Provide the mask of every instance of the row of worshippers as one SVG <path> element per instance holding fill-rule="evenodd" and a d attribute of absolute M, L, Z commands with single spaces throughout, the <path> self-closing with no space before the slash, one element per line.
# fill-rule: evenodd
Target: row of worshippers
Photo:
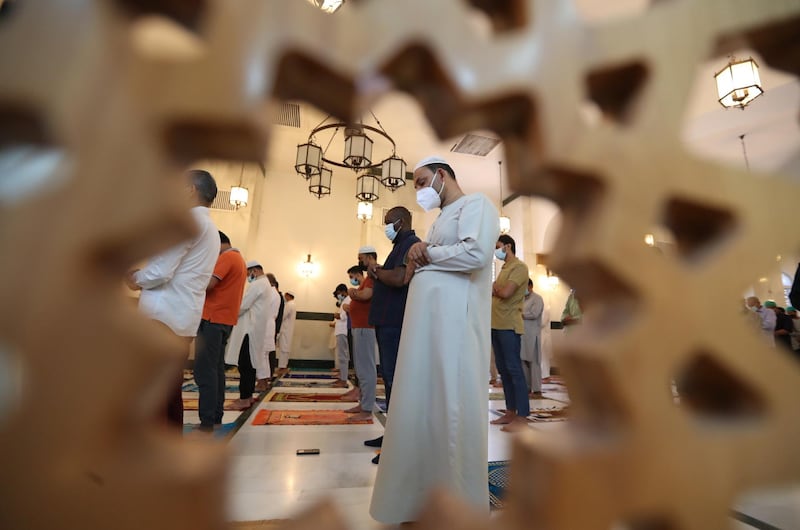
<path fill-rule="evenodd" d="M 762 306 L 759 297 L 752 296 L 745 299 L 745 307 L 751 312 L 753 324 L 759 328 L 763 336 L 771 346 L 780 345 L 800 357 L 800 322 L 796 309 L 791 306 L 785 308 L 779 307 L 774 300 L 766 300 Z"/>
<path fill-rule="evenodd" d="M 216 181 L 207 170 L 190 170 L 186 176 L 192 206 L 190 214 L 196 230 L 194 236 L 151 258 L 143 268 L 129 271 L 124 280 L 130 289 L 140 291 L 139 307 L 143 314 L 167 328 L 184 345 L 175 365 L 175 372 L 165 413 L 167 423 L 178 429 L 183 429 L 182 369 L 190 355 L 191 344 L 195 340 L 194 378 L 199 390 L 200 431 L 211 431 L 222 422 L 225 391 L 225 351 L 235 329 L 243 342 L 241 350 L 249 349 L 251 366 L 267 365 L 266 360 L 269 355 L 275 356 L 275 324 L 277 316 L 268 318 L 266 313 L 251 312 L 254 296 L 245 296 L 246 280 L 254 280 L 258 270 L 262 276 L 264 271 L 258 263 L 246 264 L 238 249 L 234 248 L 226 235 L 219 231 L 211 219 L 209 209 L 217 194 Z M 292 331 L 288 331 L 281 345 L 281 357 L 288 361 Z M 276 297 L 280 298 L 277 280 L 272 276 L 269 280 Z M 246 388 L 240 390 L 241 403 L 246 398 L 249 406 L 253 390 L 245 397 Z M 268 369 L 262 369 L 261 376 L 269 377 Z M 293 300 L 294 296 L 288 292 L 285 299 Z M 239 349 L 231 348 L 238 359 Z M 292 305 L 290 317 L 294 318 Z M 236 326 L 243 317 L 242 325 Z"/>

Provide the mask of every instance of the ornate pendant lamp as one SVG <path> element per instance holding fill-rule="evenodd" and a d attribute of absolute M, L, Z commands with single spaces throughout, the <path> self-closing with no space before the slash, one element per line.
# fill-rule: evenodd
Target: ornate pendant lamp
<path fill-rule="evenodd" d="M 297 149 L 295 170 L 304 178 L 308 179 L 312 176 L 320 173 L 322 168 L 322 148 L 310 141 L 305 144 L 298 145 Z"/>
<path fill-rule="evenodd" d="M 309 184 L 308 188 L 310 193 L 320 199 L 324 196 L 331 194 L 332 172 L 333 171 L 323 166 L 319 174 L 313 175 L 309 178 Z"/>
<path fill-rule="evenodd" d="M 406 172 L 406 164 L 404 160 L 396 156 L 393 156 L 383 161 L 381 168 L 381 183 L 393 192 L 406 184 L 405 176 Z"/>
<path fill-rule="evenodd" d="M 737 107 L 742 109 L 763 93 L 759 72 L 758 64 L 751 58 L 741 61 L 731 57 L 727 65 L 714 76 L 716 81 L 719 103 L 727 108 Z"/>

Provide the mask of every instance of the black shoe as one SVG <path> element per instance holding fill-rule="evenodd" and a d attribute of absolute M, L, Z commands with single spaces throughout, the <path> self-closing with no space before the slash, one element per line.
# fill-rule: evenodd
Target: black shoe
<path fill-rule="evenodd" d="M 364 445 L 370 447 L 378 447 L 378 448 L 382 446 L 383 439 L 383 435 L 375 439 L 364 441 Z"/>
<path fill-rule="evenodd" d="M 377 454 L 371 461 L 372 463 L 377 465 L 378 463 L 379 465 L 380 455 L 381 454 Z"/>

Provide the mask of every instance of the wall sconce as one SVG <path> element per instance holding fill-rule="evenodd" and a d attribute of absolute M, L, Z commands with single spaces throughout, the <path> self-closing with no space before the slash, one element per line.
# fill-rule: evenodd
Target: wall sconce
<path fill-rule="evenodd" d="M 311 261 L 311 254 L 307 254 L 307 261 L 301 262 L 298 266 L 298 271 L 300 275 L 306 278 L 309 278 L 316 275 L 318 269 L 318 265 Z"/>
<path fill-rule="evenodd" d="M 738 107 L 742 109 L 752 101 L 763 93 L 760 80 L 758 64 L 751 58 L 741 61 L 731 57 L 727 65 L 714 75 L 718 92 L 718 100 L 725 108 Z"/>
<path fill-rule="evenodd" d="M 655 242 L 654 235 L 652 234 L 645 234 L 644 239 L 644 241 L 646 245 L 651 247 L 655 246 Z"/>
<path fill-rule="evenodd" d="M 239 186 L 233 186 L 230 191 L 230 202 L 237 211 L 239 207 L 243 207 L 247 205 L 249 197 L 248 189 L 242 186 L 243 173 L 244 169 L 244 162 L 240 173 Z"/>
<path fill-rule="evenodd" d="M 358 203 L 357 210 L 357 218 L 363 222 L 365 222 L 372 219 L 373 213 L 373 204 L 370 202 L 363 201 Z"/>

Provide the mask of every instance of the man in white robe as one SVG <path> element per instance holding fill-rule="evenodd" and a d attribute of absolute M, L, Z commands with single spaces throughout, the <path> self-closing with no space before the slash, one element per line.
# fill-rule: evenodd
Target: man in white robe
<path fill-rule="evenodd" d="M 371 516 L 384 523 L 394 524 L 415 520 L 433 488 L 442 487 L 488 515 L 488 403 L 485 387 L 490 355 L 491 263 L 499 231 L 498 211 L 483 194 L 464 195 L 457 182 L 452 168 L 442 158 L 428 158 L 418 164 L 413 175 L 418 201 L 425 210 L 441 207 L 441 213 L 430 229 L 427 240 L 413 245 L 408 252 L 408 274 L 414 273 L 409 290 L 395 376 L 391 412 L 388 416 L 379 467 L 370 508 Z"/>
<path fill-rule="evenodd" d="M 248 283 L 239 311 L 239 319 L 231 334 L 225 356 L 225 363 L 238 365 L 240 374 L 240 397 L 235 404 L 235 408 L 243 410 L 249 408 L 253 403 L 252 395 L 255 389 L 255 381 L 258 373 L 268 373 L 267 358 L 261 354 L 263 350 L 267 324 L 267 305 L 270 297 L 268 291 L 272 290 L 259 262 L 255 261 L 247 261 Z"/>
<path fill-rule="evenodd" d="M 542 346 L 540 333 L 542 326 L 542 319 L 544 304 L 542 297 L 537 293 L 533 291 L 533 282 L 529 278 L 523 305 L 522 315 L 524 326 L 524 334 L 522 338 L 521 359 L 523 363 L 523 372 L 532 398 L 537 399 L 543 398 L 542 391 Z"/>
<path fill-rule="evenodd" d="M 291 349 L 294 331 L 296 316 L 295 298 L 293 293 L 287 291 L 284 295 L 285 303 L 281 329 L 278 338 L 279 359 L 278 368 L 285 372 L 288 365 Z"/>

